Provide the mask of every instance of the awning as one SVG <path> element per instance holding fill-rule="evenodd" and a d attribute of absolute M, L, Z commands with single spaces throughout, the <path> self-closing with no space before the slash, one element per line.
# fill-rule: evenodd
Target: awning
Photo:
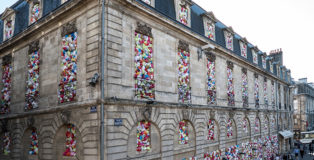
<path fill-rule="evenodd" d="M 279 134 L 285 138 L 283 139 L 287 139 L 293 137 L 294 133 L 288 130 L 283 130 L 285 131 L 280 131 Z"/>

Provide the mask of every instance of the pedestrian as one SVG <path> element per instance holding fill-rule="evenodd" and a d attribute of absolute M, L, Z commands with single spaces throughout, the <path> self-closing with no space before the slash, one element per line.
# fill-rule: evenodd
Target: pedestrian
<path fill-rule="evenodd" d="M 276 160 L 280 160 L 280 158 L 278 154 L 276 156 Z"/>
<path fill-rule="evenodd" d="M 309 146 L 310 154 L 314 153 L 313 152 L 313 145 L 311 143 Z"/>
<path fill-rule="evenodd" d="M 304 152 L 304 146 L 302 145 L 300 145 L 300 151 L 301 157 L 303 160 Z"/>
<path fill-rule="evenodd" d="M 299 152 L 299 148 L 296 148 L 294 149 L 295 159 L 298 159 Z"/>

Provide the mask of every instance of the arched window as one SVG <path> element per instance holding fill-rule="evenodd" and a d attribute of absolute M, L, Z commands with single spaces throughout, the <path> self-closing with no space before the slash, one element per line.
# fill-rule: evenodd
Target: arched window
<path fill-rule="evenodd" d="M 136 149 L 138 152 L 145 151 L 150 151 L 151 149 L 150 129 L 151 123 L 148 121 L 140 121 L 142 122 L 138 122 L 137 127 L 137 145 Z"/>

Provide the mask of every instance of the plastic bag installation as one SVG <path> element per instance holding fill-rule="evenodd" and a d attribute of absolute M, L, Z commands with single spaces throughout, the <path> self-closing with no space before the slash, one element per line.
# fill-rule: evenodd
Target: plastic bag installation
<path fill-rule="evenodd" d="M 246 43 L 241 42 L 240 44 L 241 50 L 241 56 L 245 58 L 247 58 L 247 47 Z"/>
<path fill-rule="evenodd" d="M 248 107 L 248 84 L 247 71 L 246 69 L 242 69 L 242 93 L 243 107 Z"/>
<path fill-rule="evenodd" d="M 214 130 L 215 126 L 215 121 L 213 120 L 209 120 L 207 127 L 208 127 L 208 133 L 207 140 L 215 140 L 215 134 Z"/>
<path fill-rule="evenodd" d="M 255 86 L 254 87 L 254 91 L 255 105 L 257 107 L 259 107 L 259 86 L 258 77 L 259 76 L 255 75 L 255 79 L 254 82 Z"/>
<path fill-rule="evenodd" d="M 190 103 L 191 101 L 191 96 L 190 89 L 191 91 L 190 84 L 190 53 L 187 51 L 182 49 L 180 50 L 179 48 L 178 57 L 179 57 L 178 62 L 178 84 L 179 98 L 179 102 L 185 103 L 186 102 Z"/>
<path fill-rule="evenodd" d="M 262 58 L 262 65 L 265 70 L 266 68 L 266 60 L 265 56 L 260 57 Z"/>
<path fill-rule="evenodd" d="M 135 73 L 134 77 L 135 81 L 135 95 L 137 98 L 150 99 L 155 99 L 155 86 L 154 75 L 153 54 L 153 38 L 150 37 L 140 33 L 135 32 L 135 60 L 134 58 L 135 64 Z"/>
<path fill-rule="evenodd" d="M 268 123 L 269 123 L 267 118 L 265 118 L 264 126 L 265 134 L 268 134 Z"/>
<path fill-rule="evenodd" d="M 150 5 L 151 5 L 151 0 L 141 0 L 144 2 Z"/>
<path fill-rule="evenodd" d="M 244 118 L 242 122 L 243 131 L 244 133 L 248 133 L 248 122 L 247 118 Z"/>
<path fill-rule="evenodd" d="M 185 5 L 180 5 L 179 15 L 179 19 L 182 24 L 187 25 L 188 25 L 188 13 L 189 15 L 188 11 L 189 13 L 187 6 Z"/>
<path fill-rule="evenodd" d="M 206 27 L 207 31 L 206 32 L 206 37 L 207 37 L 212 40 L 215 41 L 215 24 L 212 22 L 208 22 L 206 25 L 207 29 Z"/>
<path fill-rule="evenodd" d="M 204 156 L 204 160 L 221 160 L 222 151 L 221 150 L 217 150 L 215 151 L 214 151 L 210 153 L 205 153 Z"/>
<path fill-rule="evenodd" d="M 13 22 L 10 18 L 9 20 L 5 21 L 6 22 L 5 25 L 4 29 L 5 33 L 5 40 L 10 39 L 13 35 L 13 29 L 14 27 Z"/>
<path fill-rule="evenodd" d="M 188 144 L 189 139 L 188 136 L 188 122 L 185 120 L 183 120 L 179 122 L 179 144 Z"/>
<path fill-rule="evenodd" d="M 4 134 L 3 141 L 3 154 L 5 155 L 9 155 L 10 151 L 10 147 L 11 143 L 10 133 L 9 132 L 5 132 Z"/>
<path fill-rule="evenodd" d="M 2 67 L 3 70 L 2 75 L 2 81 L 3 85 L 1 101 L 1 114 L 6 114 L 10 112 L 11 94 L 11 76 L 12 72 L 11 61 L 7 61 L 9 62 L 4 63 Z"/>
<path fill-rule="evenodd" d="M 38 103 L 37 99 L 39 95 L 39 79 L 40 73 L 39 75 L 40 67 L 40 55 L 38 51 L 35 51 L 29 55 L 28 70 L 27 75 L 27 79 L 26 83 L 27 85 L 26 95 L 25 93 L 26 99 L 26 103 L 25 110 L 30 110 L 36 108 L 38 108 Z"/>
<path fill-rule="evenodd" d="M 63 154 L 63 155 L 68 157 L 72 157 L 76 156 L 76 135 L 75 126 L 72 124 L 68 124 L 66 134 L 66 148 L 64 153 Z"/>
<path fill-rule="evenodd" d="M 38 155 L 38 137 L 36 128 L 33 128 L 32 131 L 30 138 L 31 138 L 31 144 L 30 146 L 29 155 Z"/>
<path fill-rule="evenodd" d="M 61 103 L 74 101 L 75 97 L 76 97 L 77 81 L 77 32 L 73 32 L 73 33 L 65 35 L 62 40 L 62 46 L 63 46 L 61 54 L 62 59 L 61 68 L 62 70 L 61 75 L 61 79 L 59 83 L 59 87 L 58 94 L 59 102 Z"/>
<path fill-rule="evenodd" d="M 275 90 L 274 84 L 272 81 L 271 94 L 271 98 L 273 109 L 275 106 L 275 94 L 274 90 Z"/>
<path fill-rule="evenodd" d="M 252 50 L 253 62 L 253 63 L 258 64 L 258 59 L 257 54 L 255 50 Z"/>
<path fill-rule="evenodd" d="M 256 118 L 255 121 L 255 133 L 258 134 L 260 130 L 260 128 L 259 128 L 260 126 L 260 122 L 258 118 Z"/>
<path fill-rule="evenodd" d="M 238 156 L 239 152 L 239 149 L 238 151 L 239 146 L 237 145 L 233 146 L 231 146 L 227 148 L 226 147 L 225 154 L 226 158 L 230 160 L 235 160 L 239 159 L 239 154 Z"/>
<path fill-rule="evenodd" d="M 273 116 L 271 119 L 271 127 L 274 131 L 275 129 L 275 120 Z"/>
<path fill-rule="evenodd" d="M 233 82 L 233 63 L 232 66 L 229 66 L 228 64 L 227 71 L 227 88 L 228 104 L 230 106 L 234 106 L 235 104 L 235 99 L 234 101 L 235 96 Z"/>
<path fill-rule="evenodd" d="M 137 129 L 137 149 L 136 147 L 137 152 L 146 151 L 150 151 L 151 147 L 150 140 L 150 129 L 151 123 L 147 121 L 140 121 L 142 122 L 138 122 Z"/>
<path fill-rule="evenodd" d="M 226 41 L 225 39 L 226 43 L 226 48 L 230 50 L 233 50 L 233 35 L 231 33 L 227 32 L 226 33 L 226 37 L 225 35 Z"/>
<path fill-rule="evenodd" d="M 215 70 L 215 61 L 208 58 L 207 67 L 208 72 L 207 73 L 208 83 L 207 81 L 208 85 L 208 90 L 207 88 L 208 94 L 208 103 L 211 104 L 215 104 L 216 102 L 216 87 Z"/>
<path fill-rule="evenodd" d="M 230 118 L 227 123 L 227 127 L 226 125 L 227 131 L 227 137 L 232 137 L 233 135 L 232 121 Z"/>
<path fill-rule="evenodd" d="M 39 1 L 38 3 L 34 3 L 34 4 L 31 11 L 31 17 L 30 22 L 31 24 L 37 21 L 40 17 L 40 6 Z"/>
<path fill-rule="evenodd" d="M 267 86 L 267 80 L 264 80 L 263 87 L 264 95 L 264 99 L 265 107 L 269 106 L 268 105 L 268 99 Z"/>

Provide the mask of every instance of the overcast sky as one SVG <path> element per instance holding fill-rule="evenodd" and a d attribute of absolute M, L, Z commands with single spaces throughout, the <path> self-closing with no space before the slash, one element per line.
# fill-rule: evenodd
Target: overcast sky
<path fill-rule="evenodd" d="M 314 82 L 314 31 L 314 0 L 192 0 L 208 11 L 212 11 L 218 19 L 228 26 L 232 26 L 235 32 L 244 37 L 254 45 L 258 46 L 261 51 L 269 53 L 272 50 L 282 48 L 283 54 L 284 65 L 291 70 L 292 75 L 295 80 L 299 78 L 308 77 L 308 81 Z M 16 2 L 16 0 L 0 0 L 0 14 L 7 8 Z"/>

